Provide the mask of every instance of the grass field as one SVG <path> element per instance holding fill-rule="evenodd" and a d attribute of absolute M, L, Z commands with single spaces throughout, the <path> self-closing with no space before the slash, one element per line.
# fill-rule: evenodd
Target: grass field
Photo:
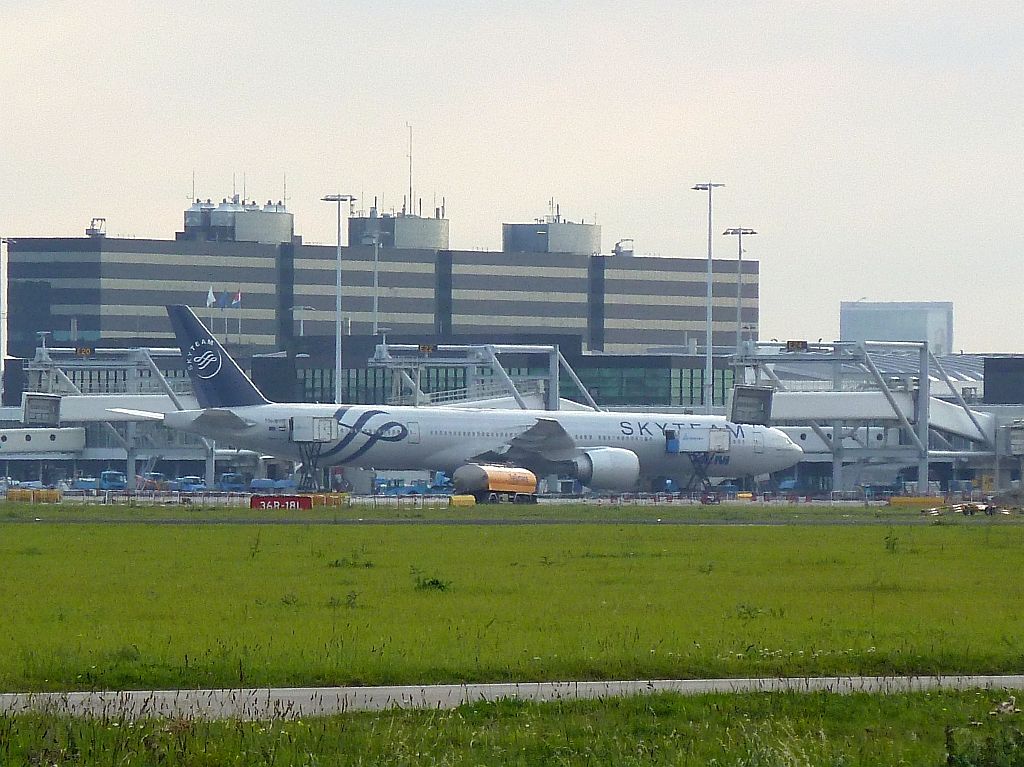
<path fill-rule="evenodd" d="M 274 721 L 261 723 L 58 718 L 32 715 L 0 717 L 0 764 L 135 765 L 478 765 L 789 765 L 1020 765 L 1024 759 L 1021 714 L 995 718 L 988 713 L 999 697 L 996 693 L 933 693 L 894 696 L 799 694 L 682 697 L 670 695 L 600 701 L 540 704 L 512 702 L 467 706 L 451 711 L 393 711 L 381 714 L 352 714 L 306 721 Z"/>
<path fill-rule="evenodd" d="M 309 511 L 259 511 L 240 506 L 214 506 L 167 504 L 134 506 L 73 503 L 61 504 L 0 503 L 0 523 L 40 521 L 67 522 L 97 521 L 152 522 L 303 522 L 327 524 L 374 520 L 383 521 L 463 521 L 638 522 L 737 523 L 926 524 L 930 521 L 922 518 L 919 506 L 894 507 L 855 505 L 836 506 L 797 504 L 764 505 L 749 503 L 726 503 L 718 505 L 609 503 L 595 504 L 569 503 L 526 505 L 503 504 L 448 508 L 418 508 L 405 499 L 400 507 L 382 499 L 376 504 L 363 502 L 343 507 L 319 507 Z M 946 523 L 993 521 L 983 516 L 968 518 L 951 513 L 941 518 Z M 997 521 L 1003 524 L 1024 524 L 1024 515 L 1016 513 L 1008 516 L 1000 515 Z"/>
<path fill-rule="evenodd" d="M 1019 673 L 1024 665 L 1024 596 L 1018 586 L 1024 525 L 984 522 L 980 524 L 811 526 L 581 525 L 248 525 L 0 524 L 0 690 L 41 690 L 364 684 L 557 679 L 968 672 Z"/>

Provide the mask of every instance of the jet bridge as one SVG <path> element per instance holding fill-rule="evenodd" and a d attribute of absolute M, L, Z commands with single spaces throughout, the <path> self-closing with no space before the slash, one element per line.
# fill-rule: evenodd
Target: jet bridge
<path fill-rule="evenodd" d="M 868 444 L 847 454 L 848 439 L 860 430 L 878 425 L 898 429 L 905 462 L 916 463 L 919 477 L 928 477 L 929 462 L 944 460 L 983 462 L 998 465 L 996 423 L 994 416 L 971 409 L 941 363 L 929 350 L 927 342 L 821 342 L 791 341 L 781 345 L 777 342 L 745 342 L 734 359 L 739 379 L 774 385 L 773 414 L 774 425 L 806 425 L 817 438 L 817 444 L 828 445 L 832 456 L 834 489 L 843 488 L 843 461 L 880 461 L 892 456 L 892 449 Z M 917 357 L 915 376 L 893 379 L 884 375 L 873 358 L 897 351 Z M 790 391 L 790 383 L 813 381 L 827 389 L 815 391 Z M 942 388 L 945 398 L 932 396 L 932 386 Z"/>
<path fill-rule="evenodd" d="M 44 394 L 59 397 L 58 411 L 60 424 L 100 425 L 113 448 L 93 448 L 87 444 L 80 458 L 95 460 L 109 460 L 124 456 L 127 476 L 136 476 L 139 457 L 155 462 L 158 458 L 205 459 L 207 483 L 213 486 L 216 452 L 213 441 L 199 437 L 199 446 L 181 435 L 173 435 L 128 415 L 110 412 L 114 408 L 163 413 L 198 407 L 186 378 L 166 379 L 153 357 L 181 357 L 177 348 L 147 349 L 82 349 L 41 346 L 26 364 L 27 384 L 26 403 Z"/>

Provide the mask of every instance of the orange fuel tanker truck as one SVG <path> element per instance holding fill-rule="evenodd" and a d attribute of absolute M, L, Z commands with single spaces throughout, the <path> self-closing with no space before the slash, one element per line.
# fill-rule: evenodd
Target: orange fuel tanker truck
<path fill-rule="evenodd" d="M 458 493 L 473 495 L 479 503 L 511 502 L 516 503 L 536 503 L 537 478 L 532 472 L 521 468 L 492 465 L 468 464 L 457 468 L 452 477 L 455 488 Z"/>

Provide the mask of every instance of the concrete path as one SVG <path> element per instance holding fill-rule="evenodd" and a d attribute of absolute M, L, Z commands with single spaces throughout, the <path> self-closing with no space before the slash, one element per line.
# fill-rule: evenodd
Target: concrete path
<path fill-rule="evenodd" d="M 663 692 L 686 694 L 794 691 L 799 692 L 823 691 L 843 694 L 855 692 L 892 693 L 932 690 L 997 689 L 1024 690 L 1024 675 L 1005 676 L 751 678 L 737 679 L 520 683 L 370 687 L 297 688 L 0 694 L 0 714 L 35 711 L 121 718 L 151 717 L 255 720 L 320 716 L 355 711 L 378 711 L 393 708 L 419 708 L 450 709 L 466 703 L 504 699 L 542 701 L 607 698 Z"/>

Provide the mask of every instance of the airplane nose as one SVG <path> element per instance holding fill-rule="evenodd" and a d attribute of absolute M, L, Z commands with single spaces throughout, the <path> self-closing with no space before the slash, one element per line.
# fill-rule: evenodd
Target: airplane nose
<path fill-rule="evenodd" d="M 790 467 L 800 462 L 803 456 L 803 449 L 786 434 L 780 430 L 776 430 L 777 446 L 780 456 L 780 470 Z"/>

